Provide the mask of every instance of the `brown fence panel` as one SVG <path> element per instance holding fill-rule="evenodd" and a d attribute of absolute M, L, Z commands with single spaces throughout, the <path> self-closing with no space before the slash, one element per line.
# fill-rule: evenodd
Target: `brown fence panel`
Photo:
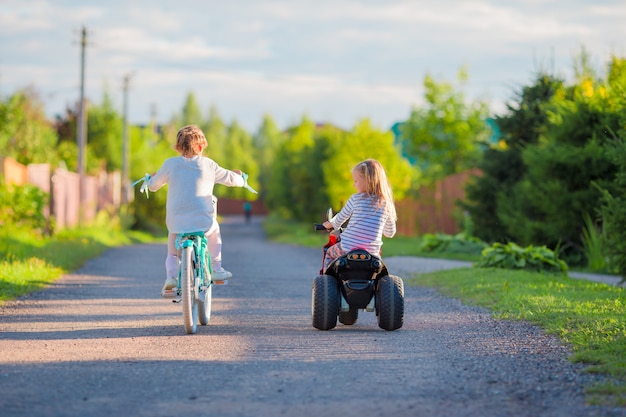
<path fill-rule="evenodd" d="M 50 207 L 43 213 L 47 217 L 51 215 L 55 217 L 57 229 L 77 226 L 80 222 L 80 177 L 77 173 L 73 173 L 61 168 L 55 169 L 51 176 L 51 168 L 49 164 L 31 164 L 27 166 L 23 165 L 11 158 L 0 158 L 0 172 L 3 176 L 5 183 L 19 185 L 32 184 L 50 194 Z M 98 211 L 104 209 L 114 211 L 120 206 L 121 188 L 121 176 L 119 172 L 107 173 L 103 171 L 98 177 L 85 177 L 85 203 L 83 209 L 83 220 L 88 224 L 94 220 Z"/>
<path fill-rule="evenodd" d="M 83 211 L 83 219 L 86 224 L 89 224 L 95 220 L 98 207 L 98 198 L 99 194 L 98 183 L 98 178 L 91 176 L 86 176 L 85 179 L 85 191 Z"/>
<path fill-rule="evenodd" d="M 1 162 L 0 167 L 6 184 L 24 185 L 27 184 L 28 178 L 28 172 L 27 167 L 23 165 L 15 160 L 11 158 L 5 157 L 7 158 L 1 158 L 0 162 Z"/>
<path fill-rule="evenodd" d="M 121 205 L 121 173 L 118 171 L 108 173 L 102 170 L 98 178 L 98 190 L 99 188 L 98 202 L 97 206 L 99 210 L 106 210 L 113 212 Z"/>
<path fill-rule="evenodd" d="M 60 229 L 68 227 L 74 227 L 78 225 L 79 221 L 79 200 L 80 192 L 79 175 L 68 171 L 64 169 L 59 168 L 54 171 L 52 179 L 52 207 L 51 211 L 56 219 L 56 226 Z"/>
<path fill-rule="evenodd" d="M 480 170 L 475 169 L 452 175 L 437 183 L 433 186 L 420 189 L 419 198 L 415 199 L 409 198 L 396 202 L 396 206 L 398 214 L 398 234 L 409 236 L 416 236 L 428 233 L 436 233 L 455 234 L 459 232 L 458 220 L 461 216 L 457 202 L 465 199 L 465 186 L 472 177 L 480 175 Z"/>
<path fill-rule="evenodd" d="M 31 164 L 27 166 L 28 179 L 28 183 L 29 183 L 37 187 L 47 193 L 50 194 L 51 189 L 50 172 L 51 169 L 50 164 Z M 47 220 L 50 216 L 50 205 L 44 207 L 44 215 Z"/>

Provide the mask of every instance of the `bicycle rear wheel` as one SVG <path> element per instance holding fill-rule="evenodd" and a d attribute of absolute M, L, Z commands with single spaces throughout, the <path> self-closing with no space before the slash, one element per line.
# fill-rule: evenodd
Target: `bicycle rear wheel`
<path fill-rule="evenodd" d="M 212 284 L 207 287 L 205 291 L 201 293 L 200 299 L 198 303 L 199 321 L 201 325 L 207 325 L 210 319 L 211 313 L 212 291 L 213 286 Z"/>
<path fill-rule="evenodd" d="M 187 333 L 190 334 L 196 333 L 198 316 L 198 305 L 195 294 L 195 278 L 193 262 L 193 246 L 182 247 L 181 254 L 181 295 L 182 301 L 184 326 Z"/>

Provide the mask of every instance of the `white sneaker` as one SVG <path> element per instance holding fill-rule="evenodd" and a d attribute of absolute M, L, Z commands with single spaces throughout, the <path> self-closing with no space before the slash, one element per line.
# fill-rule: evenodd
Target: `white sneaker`
<path fill-rule="evenodd" d="M 177 287 L 177 278 L 171 277 L 167 277 L 165 281 L 161 292 L 162 297 L 163 295 L 166 291 L 171 290 L 176 287 Z"/>
<path fill-rule="evenodd" d="M 222 271 L 213 272 L 211 277 L 213 281 L 219 281 L 228 279 L 232 277 L 232 273 L 228 271 L 224 270 L 220 270 Z"/>

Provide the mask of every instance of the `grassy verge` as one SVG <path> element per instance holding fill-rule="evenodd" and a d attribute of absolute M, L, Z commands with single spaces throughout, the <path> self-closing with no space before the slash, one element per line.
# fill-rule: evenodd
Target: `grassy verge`
<path fill-rule="evenodd" d="M 511 320 L 526 320 L 557 336 L 572 349 L 571 362 L 587 364 L 586 371 L 606 375 L 611 382 L 587 388 L 589 402 L 597 404 L 610 404 L 626 407 L 626 289 L 598 283 L 530 272 L 495 269 L 464 268 L 423 274 L 413 277 L 404 277 L 407 285 L 433 287 L 445 295 L 459 299 L 466 303 L 491 309 L 496 317 Z M 270 218 L 265 225 L 266 233 L 271 240 L 321 247 L 326 238 L 315 236 L 312 226 L 283 222 Z M 385 241 L 383 248 L 384 256 L 424 256 L 476 261 L 475 257 L 456 254 L 420 253 L 420 238 L 396 237 Z"/>
<path fill-rule="evenodd" d="M 604 284 L 543 274 L 511 270 L 467 268 L 423 274 L 407 280 L 407 284 L 433 287 L 445 295 L 460 299 L 469 304 L 485 307 L 493 311 L 496 317 L 512 320 L 526 320 L 544 329 L 548 333 L 556 335 L 572 348 L 571 362 L 587 364 L 586 371 L 611 376 L 612 382 L 588 388 L 589 400 L 595 403 L 608 403 L 626 407 L 626 290 Z"/>
<path fill-rule="evenodd" d="M 123 231 L 118 227 L 111 227 L 111 221 L 90 227 L 65 230 L 52 237 L 42 237 L 28 230 L 22 230 L 5 227 L 0 230 L 0 304 L 6 301 L 40 289 L 59 278 L 63 274 L 79 268 L 86 260 L 99 255 L 108 248 L 132 243 L 153 241 L 152 237 L 144 233 Z"/>

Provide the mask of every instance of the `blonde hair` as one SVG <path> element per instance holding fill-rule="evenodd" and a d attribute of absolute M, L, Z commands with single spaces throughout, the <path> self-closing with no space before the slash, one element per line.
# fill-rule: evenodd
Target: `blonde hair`
<path fill-rule="evenodd" d="M 175 149 L 184 157 L 192 157 L 201 154 L 202 150 L 208 145 L 205 135 L 199 127 L 194 125 L 189 125 L 180 129 L 177 134 L 177 140 Z M 198 146 L 200 146 L 200 152 L 198 152 Z"/>
<path fill-rule="evenodd" d="M 378 208 L 385 206 L 385 210 L 390 217 L 395 221 L 397 220 L 397 214 L 395 208 L 392 189 L 389 183 L 383 166 L 376 159 L 367 159 L 357 164 L 352 170 L 356 172 L 365 179 L 366 189 L 366 194 L 376 199 Z"/>

